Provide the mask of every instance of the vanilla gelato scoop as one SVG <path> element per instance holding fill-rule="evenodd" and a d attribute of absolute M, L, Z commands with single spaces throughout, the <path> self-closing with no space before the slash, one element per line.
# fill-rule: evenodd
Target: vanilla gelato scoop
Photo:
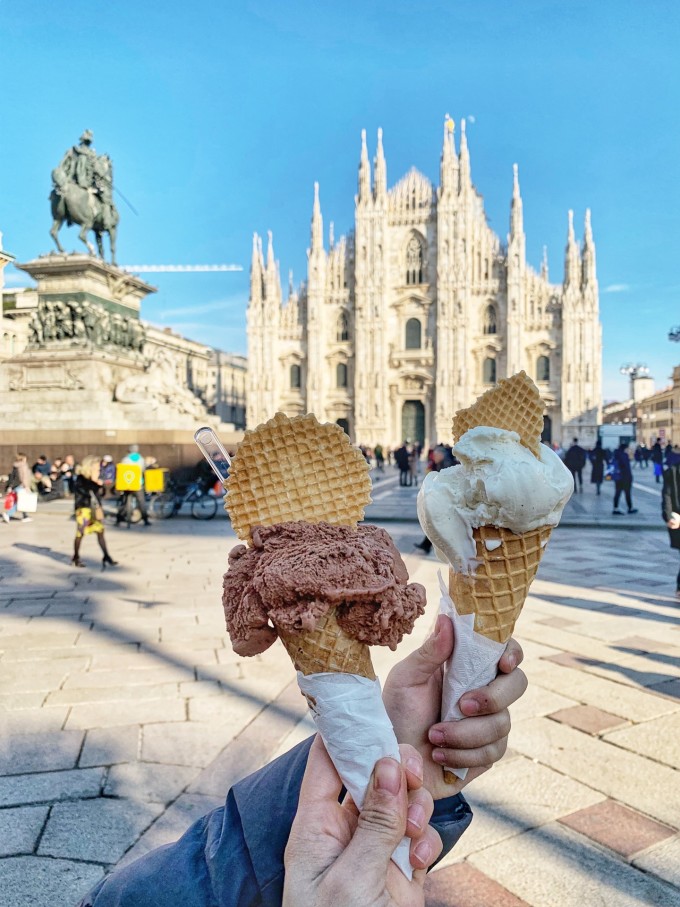
<path fill-rule="evenodd" d="M 419 493 L 417 503 L 418 515 L 422 528 L 435 547 L 438 556 L 459 573 L 472 573 L 477 565 L 476 550 L 472 529 L 484 525 L 503 527 L 519 534 L 544 526 L 557 526 L 566 503 L 573 491 L 572 476 L 559 457 L 547 445 L 540 445 L 540 459 L 522 444 L 516 432 L 479 425 L 467 431 L 452 449 L 460 464 L 426 476 Z"/>

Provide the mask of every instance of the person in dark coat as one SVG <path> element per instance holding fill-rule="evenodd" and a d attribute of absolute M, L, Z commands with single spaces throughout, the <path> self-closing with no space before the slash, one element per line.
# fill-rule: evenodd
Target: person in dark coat
<path fill-rule="evenodd" d="M 621 494 L 624 494 L 628 509 L 629 514 L 637 513 L 637 509 L 633 507 L 632 502 L 631 490 L 632 484 L 632 473 L 630 459 L 628 455 L 628 442 L 621 442 L 613 457 L 614 469 L 615 493 L 613 507 L 613 515 L 622 515 L 622 511 L 618 509 L 619 502 Z"/>
<path fill-rule="evenodd" d="M 399 470 L 399 485 L 402 487 L 411 486 L 412 482 L 410 468 L 409 453 L 405 442 L 401 447 L 394 451 L 394 458 Z"/>
<path fill-rule="evenodd" d="M 607 456 L 602 447 L 602 442 L 599 438 L 595 447 L 590 454 L 590 458 L 592 466 L 590 482 L 596 485 L 596 494 L 600 496 L 601 490 L 601 486 L 604 479 L 604 468 L 607 461 Z"/>
<path fill-rule="evenodd" d="M 572 474 L 575 492 L 582 493 L 582 488 L 583 482 L 582 475 L 582 471 L 586 463 L 587 457 L 585 449 L 578 444 L 578 439 L 574 438 L 571 446 L 567 451 L 564 457 L 564 463 Z"/>
<path fill-rule="evenodd" d="M 675 549 L 680 551 L 680 463 L 676 463 L 665 471 L 663 475 L 662 506 L 662 517 L 668 528 L 671 548 Z M 676 580 L 676 596 L 680 599 L 680 570 Z"/>
<path fill-rule="evenodd" d="M 651 459 L 653 464 L 655 479 L 656 484 L 660 482 L 663 472 L 663 452 L 661 446 L 661 439 L 657 438 L 655 443 L 652 447 L 651 454 Z"/>

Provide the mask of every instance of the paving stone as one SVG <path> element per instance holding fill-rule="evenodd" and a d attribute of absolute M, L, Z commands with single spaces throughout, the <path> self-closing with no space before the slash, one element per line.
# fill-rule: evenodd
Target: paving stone
<path fill-rule="evenodd" d="M 75 705 L 71 708 L 66 726 L 70 729 L 85 729 L 154 722 L 161 719 L 165 722 L 181 722 L 187 720 L 184 700 L 171 701 L 151 699 L 146 701 L 115 702 Z"/>
<path fill-rule="evenodd" d="M 678 703 L 678 710 L 674 713 L 623 729 L 609 732 L 605 735 L 607 741 L 676 768 L 680 770 L 680 703 Z"/>
<path fill-rule="evenodd" d="M 530 683 L 524 695 L 510 707 L 511 718 L 513 722 L 540 715 L 546 715 L 562 708 L 568 708 L 574 705 L 574 700 L 534 684 Z"/>
<path fill-rule="evenodd" d="M 104 872 L 101 867 L 91 864 L 31 856 L 20 856 L 0 860 L 0 877 L 2 881 L 2 891 L 3 903 L 10 907 L 66 907 L 72 907 L 103 877 Z"/>
<path fill-rule="evenodd" d="M 83 740 L 84 734 L 78 731 L 61 731 L 36 734 L 12 735 L 0 742 L 0 775 L 12 775 L 68 769 L 75 767 Z"/>
<path fill-rule="evenodd" d="M 649 685 L 650 689 L 659 694 L 673 699 L 680 702 L 680 680 L 676 679 L 668 679 L 655 683 Z"/>
<path fill-rule="evenodd" d="M 654 875 L 675 886 L 680 890 L 680 834 L 675 836 L 658 845 L 654 846 L 633 860 L 633 864 L 643 870 Z M 680 904 L 680 895 L 678 900 Z"/>
<path fill-rule="evenodd" d="M 114 766 L 110 769 L 103 794 L 109 796 L 167 804 L 176 799 L 194 778 L 196 773 L 194 767 L 143 762 L 137 762 L 129 764 Z"/>
<path fill-rule="evenodd" d="M 3 711 L 0 715 L 0 731 L 3 735 L 50 732 L 57 731 L 63 729 L 69 710 L 67 706 L 59 706 L 49 707 L 43 706 L 38 708 L 27 708 Z M 46 694 L 41 692 L 40 696 L 44 700 Z"/>
<path fill-rule="evenodd" d="M 156 667 L 146 667 L 133 670 L 93 670 L 70 675 L 62 686 L 63 690 L 78 689 L 82 690 L 95 687 L 107 688 L 123 686 L 127 687 L 144 686 L 152 686 L 167 683 L 179 683 L 187 680 L 187 673 L 185 669 L 168 666 L 160 666 Z"/>
<path fill-rule="evenodd" d="M 179 698 L 178 683 L 171 683 L 151 685 L 139 685 L 129 686 L 123 681 L 127 678 L 121 677 L 121 682 L 115 685 L 90 687 L 85 689 L 73 687 L 52 692 L 47 695 L 46 704 L 51 705 L 73 705 L 85 703 L 138 702 L 150 699 L 168 701 Z"/>
<path fill-rule="evenodd" d="M 595 846 L 584 845 L 584 838 L 555 823 L 502 842 L 468 858 L 473 865 L 534 907 L 640 907 L 645 904 L 660 907 L 678 907 L 678 891 L 642 872 Z"/>
<path fill-rule="evenodd" d="M 133 762 L 137 760 L 140 748 L 140 725 L 134 725 L 127 727 L 103 728 L 90 729 L 86 733 L 84 743 L 78 764 L 80 768 L 93 766 L 112 765 L 118 763 Z"/>
<path fill-rule="evenodd" d="M 126 800 L 105 800 L 100 799 L 54 804 L 38 849 L 39 855 L 83 860 L 108 864 L 114 864 L 159 814 L 162 810 L 161 804 Z"/>
<path fill-rule="evenodd" d="M 630 858 L 633 854 L 666 840 L 676 834 L 674 830 L 650 819 L 612 800 L 608 799 L 594 805 L 574 812 L 559 819 L 562 824 L 613 850 L 626 858 Z"/>
<path fill-rule="evenodd" d="M 62 771 L 0 777 L 0 806 L 15 806 L 27 804 L 54 802 L 60 800 L 98 796 L 103 782 L 104 770 L 99 768 Z"/>
<path fill-rule="evenodd" d="M 643 636 L 631 636 L 615 640 L 614 644 L 618 649 L 631 650 L 636 653 L 653 653 L 666 654 L 673 658 L 680 658 L 680 646 L 671 644 L 662 640 L 658 640 Z"/>
<path fill-rule="evenodd" d="M 209 764 L 215 757 L 239 731 L 245 722 L 245 719 L 233 725 L 227 720 L 217 724 L 202 722 L 189 722 L 170 724 L 151 724 L 143 727 L 141 757 L 146 762 L 203 767 Z"/>
<path fill-rule="evenodd" d="M 0 857 L 32 853 L 34 849 L 45 822 L 49 810 L 49 806 L 30 806 L 0 810 Z M 0 878 L 2 878 L 2 862 L 0 862 Z"/>
<path fill-rule="evenodd" d="M 647 690 L 636 689 L 613 680 L 598 677 L 543 661 L 526 665 L 525 671 L 529 679 L 530 688 L 535 684 L 562 694 L 585 704 L 589 704 L 634 722 L 645 721 L 655 717 L 673 712 L 675 708 L 669 701 Z"/>
<path fill-rule="evenodd" d="M 535 759 L 606 795 L 662 822 L 674 826 L 680 813 L 680 788 L 676 771 L 666 766 L 607 743 L 605 738 L 594 738 L 545 718 L 538 718 L 516 723 L 512 737 L 513 748 L 530 758 Z"/>
<path fill-rule="evenodd" d="M 553 617 L 551 618 L 542 619 L 536 622 L 545 626 L 558 628 L 561 629 L 568 627 L 577 625 L 577 621 L 567 619 L 558 617 Z"/>
<path fill-rule="evenodd" d="M 425 885 L 426 907 L 481 907 L 481 905 L 493 905 L 493 907 L 530 907 L 526 902 L 516 897 L 509 891 L 468 863 L 460 863 L 441 869 L 435 869 L 428 875 Z"/>
<path fill-rule="evenodd" d="M 596 735 L 609 728 L 620 726 L 625 722 L 617 716 L 589 705 L 578 705 L 566 709 L 562 709 L 552 713 L 548 717 L 554 720 L 590 734 Z"/>
<path fill-rule="evenodd" d="M 519 757 L 507 762 L 502 762 L 465 789 L 465 795 L 473 810 L 474 818 L 471 825 L 448 857 L 444 858 L 444 864 L 452 863 L 532 828 L 544 825 L 573 810 L 576 804 L 585 807 L 602 801 L 604 795 L 584 785 L 523 757 Z"/>

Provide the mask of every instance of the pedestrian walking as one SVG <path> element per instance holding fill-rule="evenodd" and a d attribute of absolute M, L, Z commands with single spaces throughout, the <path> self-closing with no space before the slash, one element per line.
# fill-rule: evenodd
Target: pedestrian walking
<path fill-rule="evenodd" d="M 383 472 L 384 468 L 384 454 L 382 446 L 383 445 L 377 444 L 374 449 L 374 454 L 376 462 L 376 466 L 378 471 Z"/>
<path fill-rule="evenodd" d="M 418 487 L 419 473 L 419 455 L 418 448 L 414 445 L 409 448 L 409 470 L 411 482 L 416 487 Z"/>
<path fill-rule="evenodd" d="M 680 551 L 680 463 L 676 463 L 665 471 L 663 477 L 662 504 L 662 517 L 668 528 L 671 548 Z M 676 596 L 680 599 L 680 570 L 676 579 Z"/>
<path fill-rule="evenodd" d="M 658 484 L 661 480 L 663 472 L 663 452 L 661 446 L 661 439 L 657 438 L 655 443 L 652 448 L 651 453 L 651 458 L 653 465 L 655 481 Z"/>
<path fill-rule="evenodd" d="M 624 494 L 629 514 L 637 513 L 637 508 L 633 508 L 631 491 L 632 485 L 632 473 L 630 459 L 628 453 L 628 441 L 621 442 L 613 457 L 613 463 L 614 469 L 613 478 L 615 482 L 615 492 L 612 515 L 622 515 L 622 511 L 618 509 L 621 495 Z"/>
<path fill-rule="evenodd" d="M 586 463 L 587 458 L 585 449 L 578 444 L 578 439 L 574 438 L 572 444 L 565 454 L 564 459 L 565 464 L 572 474 L 575 492 L 582 493 L 582 488 L 583 482 L 582 475 L 582 471 Z"/>
<path fill-rule="evenodd" d="M 86 566 L 80 558 L 80 549 L 83 537 L 90 534 L 95 534 L 103 555 L 102 570 L 107 566 L 114 566 L 118 563 L 112 559 L 108 551 L 104 534 L 102 499 L 103 488 L 99 481 L 100 461 L 98 457 L 91 455 L 84 458 L 82 462 L 76 469 L 76 477 L 74 483 L 74 501 L 76 525 L 76 531 L 74 543 L 74 554 L 70 564 L 76 567 L 82 568 Z"/>
<path fill-rule="evenodd" d="M 411 486 L 411 479 L 409 463 L 409 455 L 405 442 L 401 447 L 394 451 L 394 457 L 396 464 L 399 469 L 399 483 L 400 487 Z"/>
<path fill-rule="evenodd" d="M 591 483 L 596 485 L 596 494 L 601 495 L 601 488 L 604 478 L 604 469 L 607 462 L 607 456 L 602 447 L 602 442 L 599 438 L 590 454 L 591 465 Z"/>
<path fill-rule="evenodd" d="M 25 453 L 18 453 L 7 482 L 6 491 L 5 508 L 2 513 L 3 520 L 8 524 L 15 514 L 21 512 L 21 522 L 30 522 L 33 520 L 23 511 L 19 511 L 18 503 L 19 499 L 19 492 L 32 492 L 32 477 Z"/>

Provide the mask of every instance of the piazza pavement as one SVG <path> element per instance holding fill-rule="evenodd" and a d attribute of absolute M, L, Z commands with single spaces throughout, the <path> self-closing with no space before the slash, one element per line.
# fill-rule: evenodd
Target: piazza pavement
<path fill-rule="evenodd" d="M 230 785 L 308 735 L 311 728 L 288 656 L 279 644 L 261 656 L 244 660 L 231 651 L 220 605 L 222 575 L 235 537 L 225 516 L 201 523 L 182 515 L 150 526 L 106 530 L 111 552 L 121 566 L 102 572 L 95 539 L 86 538 L 82 553 L 89 569 L 77 570 L 69 566 L 74 528 L 68 501 L 41 506 L 32 523 L 0 525 L 0 904 L 4 907 L 71 907 L 109 870 L 177 837 L 199 816 L 222 803 Z M 513 708 L 510 748 L 501 762 L 464 790 L 476 816 L 457 846 L 427 880 L 428 907 L 677 907 L 680 903 L 680 605 L 673 594 L 678 563 L 660 519 L 660 495 L 649 470 L 635 473 L 635 516 L 612 517 L 612 489 L 606 483 L 599 498 L 590 484 L 570 501 L 562 524 L 554 533 L 515 633 L 524 648 L 529 689 Z M 400 489 L 393 469 L 375 475 L 374 498 L 366 519 L 386 526 L 403 554 L 412 579 L 427 586 L 429 609 L 397 653 L 373 649 L 377 672 L 384 677 L 393 661 L 424 641 L 438 611 L 437 561 L 412 547 L 422 536 L 415 518 L 415 489 Z"/>

